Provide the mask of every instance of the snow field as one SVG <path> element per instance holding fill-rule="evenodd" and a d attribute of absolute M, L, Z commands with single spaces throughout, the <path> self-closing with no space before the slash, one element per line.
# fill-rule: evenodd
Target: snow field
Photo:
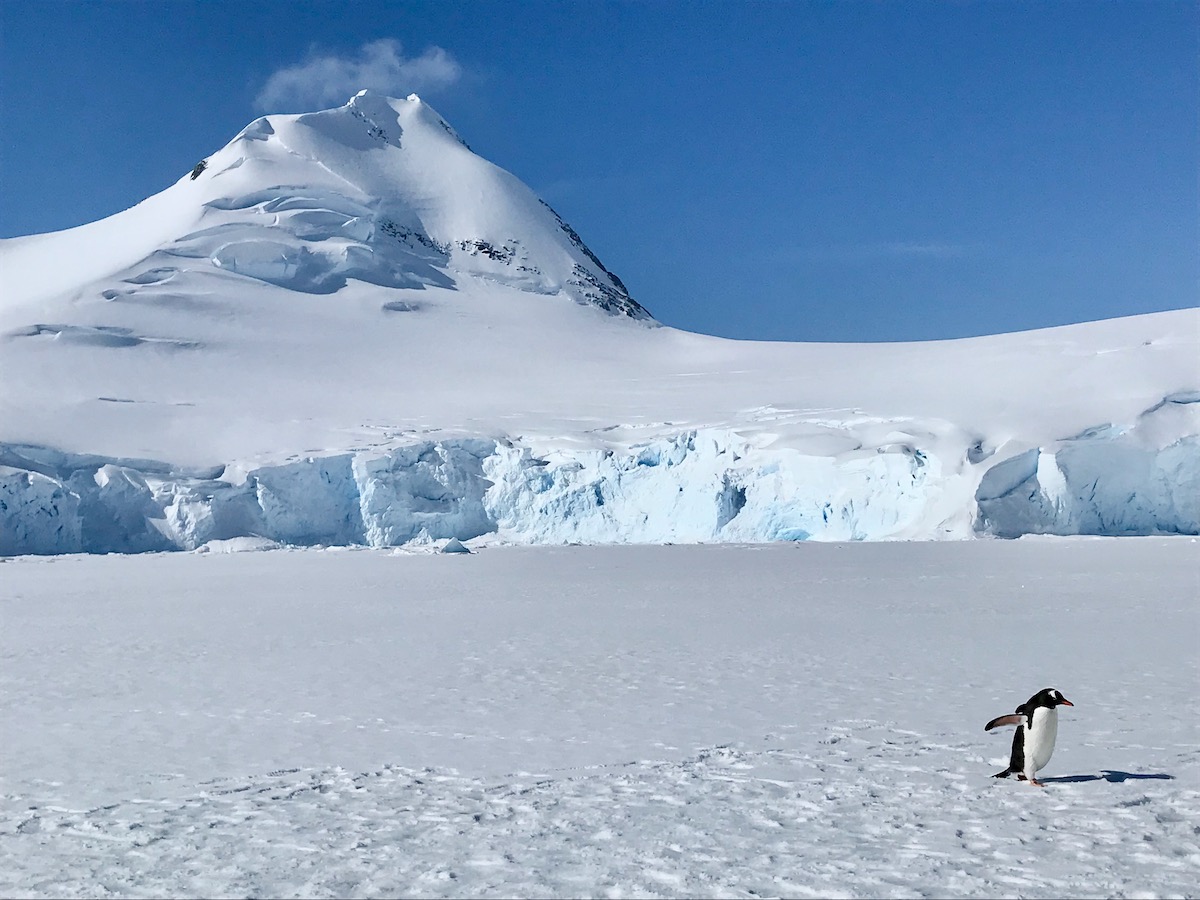
<path fill-rule="evenodd" d="M 1195 792 L 1172 789 L 1170 775 L 1115 773 L 1048 782 L 1060 791 L 1078 788 L 1076 797 L 1045 799 L 980 786 L 944 766 L 928 771 L 930 753 L 959 748 L 926 747 L 922 737 L 869 723 L 849 723 L 815 751 L 749 751 L 717 747 L 680 762 L 647 762 L 551 775 L 483 779 L 437 769 L 293 770 L 202 785 L 198 795 L 178 803 L 136 801 L 83 811 L 31 810 L 15 829 L 43 852 L 15 861 L 26 895 L 363 896 L 695 897 L 700 896 L 1183 896 L 1200 860 L 1195 845 Z M 1107 794 L 1100 821 L 1089 821 L 1078 793 L 1089 789 Z M 868 772 L 883 768 L 890 777 L 872 786 Z"/>
<path fill-rule="evenodd" d="M 1024 539 L 1018 541 L 744 546 L 489 548 L 467 557 L 363 550 L 10 559 L 0 565 L 0 722 L 5 736 L 0 794 L 0 890 L 10 895 L 585 896 L 1194 896 L 1200 868 L 1198 544 L 1190 538 Z M 1003 765 L 1012 732 L 984 734 L 983 724 L 1046 685 L 1059 687 L 1077 706 L 1064 711 L 1045 790 L 989 777 Z"/>

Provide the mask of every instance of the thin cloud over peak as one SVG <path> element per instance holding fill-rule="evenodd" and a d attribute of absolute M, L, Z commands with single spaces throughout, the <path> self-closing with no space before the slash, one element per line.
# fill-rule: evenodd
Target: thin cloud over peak
<path fill-rule="evenodd" d="M 393 39 L 381 39 L 363 44 L 356 53 L 345 55 L 312 53 L 307 61 L 276 70 L 268 79 L 255 99 L 255 106 L 265 112 L 298 112 L 339 105 L 361 90 L 368 89 L 401 96 L 416 91 L 447 86 L 457 81 L 463 72 L 461 66 L 444 48 L 429 46 L 419 56 L 406 56 L 400 41 Z"/>

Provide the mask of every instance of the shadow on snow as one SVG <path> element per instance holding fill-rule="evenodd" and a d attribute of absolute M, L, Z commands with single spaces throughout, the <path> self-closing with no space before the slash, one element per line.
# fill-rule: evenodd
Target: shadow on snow
<path fill-rule="evenodd" d="M 1043 783 L 1073 783 L 1090 782 L 1103 780 L 1113 783 L 1120 783 L 1130 780 L 1174 780 L 1175 776 L 1164 773 L 1134 773 L 1112 770 L 1101 770 L 1101 774 L 1075 775 L 1069 776 L 1042 778 Z"/>

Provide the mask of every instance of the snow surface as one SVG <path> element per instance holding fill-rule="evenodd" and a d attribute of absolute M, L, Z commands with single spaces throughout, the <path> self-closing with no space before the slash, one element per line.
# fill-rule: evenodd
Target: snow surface
<path fill-rule="evenodd" d="M 514 543 L 934 539 L 976 535 L 1200 533 L 1200 310 L 1192 309 L 1028 333 L 920 344 L 842 345 L 732 341 L 659 326 L 564 221 L 513 176 L 475 155 L 427 103 L 362 93 L 337 110 L 259 119 L 178 182 L 128 211 L 70 231 L 0 241 L 0 555 L 183 549 L 250 536 L 285 544 L 381 546 L 492 534 Z M 753 287 L 730 284 L 730 303 Z"/>
<path fill-rule="evenodd" d="M 1194 897 L 1200 878 L 1200 606 L 1200 551 L 1194 538 L 1033 538 L 1010 541 L 642 547 L 486 547 L 468 555 L 371 550 L 32 557 L 0 562 L 0 729 L 0 893 L 6 896 L 913 896 Z M 1069 696 L 1044 789 L 989 777 L 1006 763 L 1010 733 L 985 733 L 982 725 L 1049 685 Z"/>

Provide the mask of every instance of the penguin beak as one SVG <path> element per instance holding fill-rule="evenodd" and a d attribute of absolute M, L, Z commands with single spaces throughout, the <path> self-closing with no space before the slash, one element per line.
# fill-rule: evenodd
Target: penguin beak
<path fill-rule="evenodd" d="M 1073 707 L 1075 705 L 1073 703 L 1065 698 L 1063 698 L 1059 701 L 1061 705 L 1069 706 Z"/>

